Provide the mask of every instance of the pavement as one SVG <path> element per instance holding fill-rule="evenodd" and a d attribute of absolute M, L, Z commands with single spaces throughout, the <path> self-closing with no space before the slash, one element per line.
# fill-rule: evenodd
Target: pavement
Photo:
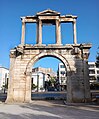
<path fill-rule="evenodd" d="M 0 106 L 0 119 L 99 119 L 99 105 L 98 105 L 92 104 L 94 105 L 86 104 L 77 104 L 73 106 L 74 105 L 65 105 L 63 101 L 61 100 L 34 100 L 30 103 L 15 103 L 11 104 L 1 103 Z"/>

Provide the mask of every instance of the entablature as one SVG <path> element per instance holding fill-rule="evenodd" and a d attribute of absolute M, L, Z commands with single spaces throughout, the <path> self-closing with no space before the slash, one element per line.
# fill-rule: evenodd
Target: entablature
<path fill-rule="evenodd" d="M 22 29 L 21 44 L 23 44 L 24 46 L 25 42 L 25 35 L 26 27 L 26 23 L 36 23 L 37 25 L 37 31 L 36 44 L 42 44 L 42 31 L 43 25 L 55 25 L 55 31 L 56 37 L 55 41 L 56 39 L 55 43 L 58 44 L 62 44 L 61 39 L 62 39 L 61 36 L 61 23 L 72 23 L 73 27 L 73 43 L 76 44 L 77 44 L 76 28 L 76 22 L 77 16 L 69 15 L 62 15 L 61 17 L 60 13 L 49 9 L 47 10 L 45 10 L 37 13 L 36 15 L 32 16 L 21 17 L 22 23 Z"/>
<path fill-rule="evenodd" d="M 73 15 L 66 16 L 68 15 L 64 16 L 51 16 L 47 15 L 49 16 L 41 16 L 35 17 L 37 16 L 31 16 L 21 17 L 22 22 L 29 23 L 37 23 L 39 19 L 40 20 L 44 20 L 42 21 L 51 20 L 58 20 L 63 23 L 64 22 L 73 22 L 76 18 L 77 20 L 77 16 L 71 16 Z"/>

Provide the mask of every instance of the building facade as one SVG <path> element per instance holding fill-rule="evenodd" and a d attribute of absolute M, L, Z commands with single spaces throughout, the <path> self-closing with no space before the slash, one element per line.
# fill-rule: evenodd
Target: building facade
<path fill-rule="evenodd" d="M 96 63 L 94 62 L 88 62 L 89 67 L 89 71 L 90 83 L 97 82 L 99 82 L 99 68 L 96 67 Z"/>
<path fill-rule="evenodd" d="M 66 73 L 66 69 L 63 63 L 59 63 L 58 68 L 58 77 L 57 75 L 60 85 L 60 89 L 62 90 L 66 90 L 67 80 Z"/>
<path fill-rule="evenodd" d="M 0 90 L 2 90 L 5 85 L 8 85 L 9 73 L 9 69 L 8 69 L 4 67 L 0 67 Z"/>
<path fill-rule="evenodd" d="M 96 67 L 96 63 L 94 62 L 88 62 L 89 68 L 89 80 L 90 84 L 94 82 L 99 82 L 99 68 Z M 67 84 L 66 81 L 67 83 L 66 71 L 65 67 L 63 63 L 59 63 L 58 70 L 58 76 L 60 84 L 61 85 L 66 85 Z"/>
<path fill-rule="evenodd" d="M 51 77 L 55 77 L 56 75 L 56 74 L 51 68 L 47 68 L 37 67 L 38 68 L 33 68 L 32 71 L 32 85 L 33 83 L 36 87 L 34 91 L 35 92 L 40 92 L 45 91 L 45 82 L 50 80 L 50 78 Z M 49 76 L 50 76 L 50 77 L 49 77 Z"/>
<path fill-rule="evenodd" d="M 49 68 L 37 67 L 35 68 L 34 69 L 33 67 L 32 72 L 42 72 L 47 75 L 47 74 L 51 74 L 49 75 L 53 77 L 57 75 L 56 74 L 51 68 Z"/>
<path fill-rule="evenodd" d="M 45 74 L 44 73 L 39 71 L 40 72 L 33 72 L 32 75 L 32 83 L 35 87 L 36 88 L 31 91 L 35 92 L 40 92 L 44 91 L 45 78 Z"/>

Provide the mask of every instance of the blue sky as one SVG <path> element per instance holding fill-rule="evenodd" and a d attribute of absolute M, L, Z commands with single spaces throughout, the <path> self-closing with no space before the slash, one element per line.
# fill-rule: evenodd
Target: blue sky
<path fill-rule="evenodd" d="M 9 53 L 11 48 L 13 48 L 19 44 L 20 44 L 21 34 L 21 22 L 20 17 L 23 16 L 35 15 L 37 12 L 42 11 L 49 8 L 53 10 L 57 11 L 61 13 L 61 15 L 69 14 L 76 15 L 78 16 L 77 23 L 77 35 L 78 43 L 92 43 L 92 47 L 90 51 L 90 54 L 89 61 L 95 61 L 96 56 L 97 48 L 99 45 L 99 0 L 52 0 L 0 0 L 0 47 L 0 65 L 9 68 Z M 50 44 L 55 42 L 55 33 L 52 31 L 56 30 L 54 26 L 44 26 L 43 29 L 43 43 Z M 72 25 L 70 24 L 62 24 L 62 43 L 64 44 L 68 43 L 72 43 L 73 38 L 72 37 Z M 34 24 L 27 24 L 26 27 L 26 43 L 33 44 L 35 44 L 36 40 L 36 25 Z M 35 64 L 35 66 L 43 66 L 46 59 L 46 63 L 47 62 L 51 62 L 46 64 L 46 67 L 50 67 L 51 63 L 53 67 L 53 69 L 55 69 L 58 61 L 57 59 L 49 58 L 51 59 L 47 58 L 43 60 L 44 59 L 42 59 Z M 49 33 L 50 31 L 50 35 Z"/>

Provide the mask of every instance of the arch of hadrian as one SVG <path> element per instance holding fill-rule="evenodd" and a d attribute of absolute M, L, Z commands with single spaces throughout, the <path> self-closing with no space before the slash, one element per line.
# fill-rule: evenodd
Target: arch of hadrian
<path fill-rule="evenodd" d="M 76 22 L 77 16 L 69 15 L 65 15 L 61 16 L 59 12 L 54 11 L 50 10 L 44 10 L 46 11 L 38 12 L 35 16 L 31 16 L 21 17 L 22 23 L 22 31 L 21 44 L 20 44 L 16 47 L 10 50 L 10 77 L 8 89 L 7 102 L 30 102 L 31 100 L 31 77 L 32 67 L 36 61 L 37 62 L 40 59 L 47 56 L 51 56 L 57 58 L 63 62 L 66 68 L 67 72 L 67 101 L 68 103 L 75 102 L 86 102 L 90 101 L 90 91 L 89 84 L 88 67 L 87 62 L 89 54 L 89 49 L 91 48 L 91 44 L 77 44 L 76 31 Z M 42 26 L 45 24 L 50 24 L 55 25 L 56 31 L 55 30 L 56 36 L 56 44 L 52 44 L 46 45 L 42 44 Z M 72 23 L 73 25 L 73 44 L 69 44 L 63 45 L 61 43 L 61 23 Z M 25 29 L 26 23 L 36 23 L 37 25 L 37 43 L 34 45 L 25 44 Z"/>

